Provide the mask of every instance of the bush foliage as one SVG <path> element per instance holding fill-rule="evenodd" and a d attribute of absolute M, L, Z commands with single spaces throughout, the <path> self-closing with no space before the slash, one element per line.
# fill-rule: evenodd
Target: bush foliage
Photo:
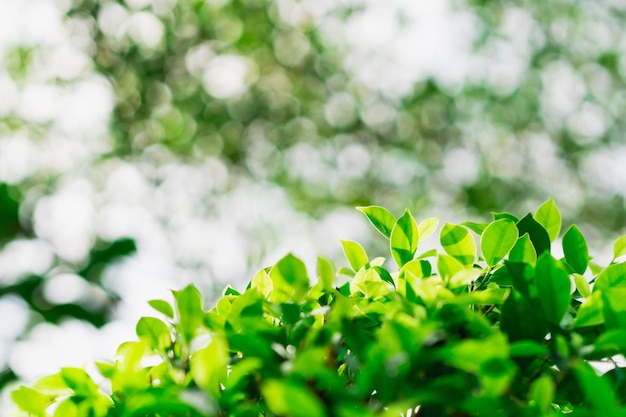
<path fill-rule="evenodd" d="M 174 305 L 164 300 L 149 301 L 160 317 L 141 317 L 136 326 L 138 340 L 121 344 L 114 361 L 97 363 L 100 376 L 95 381 L 85 369 L 69 368 L 13 391 L 13 401 L 28 414 L 39 417 L 196 416 L 287 416 L 291 417 L 360 416 L 549 416 L 567 414 L 575 416 L 626 416 L 624 370 L 615 357 L 626 353 L 626 262 L 617 262 L 626 252 L 626 236 L 615 243 L 613 261 L 604 268 L 592 262 L 583 233 L 573 224 L 560 239 L 561 216 L 552 199 L 521 219 L 509 213 L 494 213 L 492 223 L 443 224 L 439 233 L 440 249 L 419 251 L 420 243 L 439 229 L 439 219 L 430 218 L 417 222 L 408 210 L 397 219 L 382 206 L 358 207 L 389 243 L 392 262 L 370 257 L 358 242 L 341 241 L 349 266 L 337 270 L 329 260 L 319 257 L 315 283 L 311 286 L 305 264 L 291 253 L 257 273 L 243 293 L 229 287 L 214 307 L 205 311 L 201 293 L 192 285 L 173 293 Z M 561 246 L 564 257 L 558 260 L 551 249 Z M 603 374 L 598 368 L 612 368 Z"/>

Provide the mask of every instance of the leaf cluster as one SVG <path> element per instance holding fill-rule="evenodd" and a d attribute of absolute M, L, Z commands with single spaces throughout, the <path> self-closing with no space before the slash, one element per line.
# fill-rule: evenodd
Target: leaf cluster
<path fill-rule="evenodd" d="M 174 304 L 159 299 L 149 302 L 160 317 L 142 317 L 136 325 L 137 340 L 121 344 L 114 361 L 96 364 L 105 386 L 99 386 L 85 370 L 70 367 L 13 392 L 13 401 L 29 415 L 40 417 L 221 416 L 285 416 L 296 417 L 409 416 L 626 416 L 624 366 L 615 359 L 626 352 L 626 263 L 618 261 L 626 252 L 625 238 L 616 241 L 613 261 L 604 268 L 591 261 L 583 233 L 573 224 L 560 239 L 561 216 L 552 199 L 520 219 L 511 213 L 494 213 L 491 223 L 439 224 L 439 219 L 430 218 L 417 222 L 408 209 L 398 218 L 378 205 L 358 208 L 389 243 L 392 262 L 370 257 L 358 242 L 341 241 L 349 266 L 338 269 L 326 258 L 318 258 L 315 283 L 311 283 L 304 263 L 291 253 L 257 273 L 243 293 L 229 287 L 213 308 L 205 309 L 201 293 L 192 285 L 173 293 Z M 420 243 L 438 230 L 441 249 L 419 251 Z M 562 245 L 563 259 L 551 253 L 554 245 Z M 600 374 L 600 365 L 612 370 Z"/>

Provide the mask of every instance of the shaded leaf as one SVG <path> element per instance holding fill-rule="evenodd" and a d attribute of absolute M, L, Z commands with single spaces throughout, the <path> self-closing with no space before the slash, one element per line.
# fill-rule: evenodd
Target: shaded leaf
<path fill-rule="evenodd" d="M 538 256 L 540 256 L 543 252 L 550 251 L 550 238 L 547 231 L 533 218 L 531 214 L 528 214 L 517 223 L 517 225 L 519 232 L 519 236 L 523 236 L 527 232 Z"/>
<path fill-rule="evenodd" d="M 570 292 L 571 284 L 568 274 L 561 268 L 550 254 L 545 253 L 537 260 L 536 273 L 536 283 L 540 302 L 547 320 L 555 324 L 559 324 L 567 311 L 570 304 Z"/>
<path fill-rule="evenodd" d="M 563 237 L 562 245 L 566 261 L 573 271 L 579 274 L 583 274 L 587 268 L 589 257 L 587 244 L 584 237 L 576 225 L 572 225 Z"/>
<path fill-rule="evenodd" d="M 509 254 L 509 261 L 513 262 L 530 264 L 535 266 L 537 258 L 537 254 L 535 249 L 531 241 L 528 233 L 525 233 L 524 235 L 518 238 L 514 246 L 511 250 Z"/>

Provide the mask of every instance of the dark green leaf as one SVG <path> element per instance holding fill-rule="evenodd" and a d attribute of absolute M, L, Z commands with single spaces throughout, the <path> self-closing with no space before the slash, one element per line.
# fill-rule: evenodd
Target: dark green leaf
<path fill-rule="evenodd" d="M 586 271 L 588 263 L 589 257 L 587 244 L 584 237 L 576 225 L 572 225 L 564 236 L 562 244 L 566 262 L 567 262 L 574 272 L 582 274 Z"/>
<path fill-rule="evenodd" d="M 517 225 L 519 232 L 519 236 L 523 236 L 527 232 L 538 256 L 540 256 L 543 252 L 550 251 L 550 238 L 547 232 L 542 225 L 537 222 L 532 216 L 531 214 L 528 214 L 517 223 Z"/>

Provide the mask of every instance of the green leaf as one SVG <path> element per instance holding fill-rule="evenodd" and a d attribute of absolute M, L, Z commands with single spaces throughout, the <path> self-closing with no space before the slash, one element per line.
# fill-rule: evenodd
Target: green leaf
<path fill-rule="evenodd" d="M 602 290 L 603 308 L 603 314 L 607 328 L 615 328 L 622 329 L 626 328 L 626 305 L 624 301 L 626 298 L 626 288 L 613 288 L 603 291 Z"/>
<path fill-rule="evenodd" d="M 174 317 L 174 312 L 172 306 L 167 301 L 158 299 L 153 299 L 155 300 L 149 300 L 148 303 L 152 308 L 168 317 L 168 318 L 173 319 Z"/>
<path fill-rule="evenodd" d="M 444 254 L 440 254 L 438 257 L 437 267 L 438 273 L 441 277 L 444 282 L 448 283 L 452 277 L 464 270 L 465 270 L 465 266 L 456 258 L 449 255 Z"/>
<path fill-rule="evenodd" d="M 533 340 L 539 342 L 543 342 L 548 330 L 544 319 L 533 305 L 518 290 L 513 290 L 503 305 L 500 320 L 500 329 L 507 334 L 511 342 L 526 340 Z"/>
<path fill-rule="evenodd" d="M 275 264 L 270 271 L 270 275 L 273 283 L 273 290 L 270 296 L 270 301 L 275 302 L 285 302 L 291 299 L 298 301 L 305 295 L 309 288 L 309 280 L 305 265 L 299 258 L 290 253 Z"/>
<path fill-rule="evenodd" d="M 251 281 L 250 286 L 251 288 L 256 289 L 266 298 L 272 293 L 273 289 L 273 283 L 271 278 L 265 269 L 260 269 L 254 276 Z"/>
<path fill-rule="evenodd" d="M 476 257 L 476 245 L 474 239 L 466 228 L 461 226 L 446 223 L 443 227 L 440 234 L 440 241 L 443 248 L 448 254 L 454 257 L 464 265 L 469 266 L 473 265 Z"/>
<path fill-rule="evenodd" d="M 509 262 L 525 263 L 531 265 L 535 265 L 537 258 L 537 254 L 535 249 L 531 241 L 528 233 L 525 233 L 524 235 L 518 238 L 514 246 L 511 250 L 509 254 Z"/>
<path fill-rule="evenodd" d="M 512 344 L 510 350 L 510 355 L 513 357 L 530 357 L 528 356 L 544 357 L 549 355 L 549 350 L 544 344 L 535 342 L 530 340 L 521 340 Z"/>
<path fill-rule="evenodd" d="M 539 410 L 542 415 L 550 415 L 552 412 L 552 402 L 554 401 L 555 393 L 555 387 L 554 383 L 550 377 L 546 375 L 542 375 L 531 384 L 529 392 L 529 398 Z"/>
<path fill-rule="evenodd" d="M 575 273 L 571 275 L 573 276 L 576 287 L 581 296 L 587 298 L 591 295 L 591 289 L 589 283 L 586 278 L 582 275 Z"/>
<path fill-rule="evenodd" d="M 550 251 L 551 244 L 548 232 L 533 218 L 531 214 L 528 214 L 516 224 L 519 231 L 519 236 L 523 236 L 527 232 L 538 256 L 540 256 L 543 252 Z"/>
<path fill-rule="evenodd" d="M 594 292 L 597 290 L 605 290 L 610 288 L 619 287 L 626 287 L 626 263 L 619 263 L 610 265 L 600 272 L 597 277 L 595 283 L 593 290 Z"/>
<path fill-rule="evenodd" d="M 585 327 L 598 325 L 604 323 L 603 306 L 602 292 L 594 291 L 587 299 L 584 303 L 579 306 L 575 321 L 575 327 Z"/>
<path fill-rule="evenodd" d="M 98 391 L 98 386 L 92 379 L 84 369 L 68 367 L 61 369 L 60 374 L 61 377 L 68 387 L 74 391 L 75 395 L 79 396 L 88 397 L 94 396 Z"/>
<path fill-rule="evenodd" d="M 622 256 L 626 255 L 626 236 L 622 236 L 616 240 L 614 244 L 613 249 L 614 259 L 616 259 Z"/>
<path fill-rule="evenodd" d="M 547 232 L 552 243 L 558 238 L 562 223 L 561 215 L 553 199 L 550 199 L 542 204 L 535 213 L 534 218 Z"/>
<path fill-rule="evenodd" d="M 401 267 L 406 263 L 412 260 L 417 250 L 419 239 L 419 234 L 417 225 L 408 208 L 403 215 L 397 221 L 393 227 L 390 237 L 390 241 L 391 253 L 397 265 Z"/>
<path fill-rule="evenodd" d="M 587 362 L 578 362 L 573 368 L 578 382 L 582 390 L 585 394 L 585 403 L 590 404 L 596 416 L 611 417 L 620 417 L 624 414 L 617 410 L 617 402 L 612 389 L 608 381 L 604 380 L 598 376 L 593 368 Z"/>
<path fill-rule="evenodd" d="M 468 222 L 463 222 L 458 225 L 460 225 L 466 227 L 475 233 L 480 236 L 488 225 L 487 223 L 480 223 L 472 222 L 466 221 Z"/>
<path fill-rule="evenodd" d="M 390 238 L 391 234 L 393 228 L 396 223 L 395 217 L 386 209 L 382 207 L 378 206 L 370 206 L 366 207 L 360 206 L 362 207 L 356 207 L 356 209 L 364 213 L 368 219 L 377 230 L 385 237 Z"/>
<path fill-rule="evenodd" d="M 342 247 L 345 255 L 349 263 L 354 271 L 358 271 L 361 267 L 365 265 L 369 262 L 367 254 L 365 250 L 361 245 L 356 242 L 347 240 L 341 240 Z"/>
<path fill-rule="evenodd" d="M 46 395 L 25 386 L 21 386 L 10 394 L 13 401 L 20 409 L 37 417 L 45 417 L 46 415 L 45 409 L 54 401 L 55 396 L 51 395 Z"/>
<path fill-rule="evenodd" d="M 202 296 L 198 290 L 194 285 L 190 284 L 183 289 L 178 291 L 172 291 L 176 302 L 176 307 L 178 315 L 178 328 L 184 340 L 189 343 L 193 338 L 203 322 L 204 313 L 202 305 Z"/>
<path fill-rule="evenodd" d="M 480 245 L 482 253 L 486 263 L 490 266 L 494 266 L 509 253 L 516 243 L 518 238 L 518 230 L 514 223 L 505 219 L 501 219 L 491 223 L 490 225 L 486 227 L 481 237 Z"/>
<path fill-rule="evenodd" d="M 589 257 L 587 244 L 583 235 L 576 225 L 572 225 L 566 233 L 563 238 L 562 244 L 566 262 L 567 262 L 574 272 L 582 274 L 586 271 L 588 264 Z"/>
<path fill-rule="evenodd" d="M 164 351 L 166 347 L 171 346 L 171 337 L 169 328 L 164 322 L 156 318 L 150 317 L 141 317 L 137 323 L 136 328 L 137 335 L 140 339 L 144 339 L 153 350 Z"/>
<path fill-rule="evenodd" d="M 319 398 L 309 391 L 306 385 L 301 385 L 289 380 L 281 380 L 271 379 L 265 381 L 261 387 L 262 394 L 268 407 L 273 414 L 292 417 L 327 417 L 323 404 Z"/>
<path fill-rule="evenodd" d="M 230 356 L 228 350 L 227 342 L 224 338 L 214 334 L 212 339 L 209 345 L 195 352 L 190 359 L 190 371 L 194 382 L 208 393 L 215 399 L 219 397 L 221 390 L 220 385 L 226 380 L 227 374 L 227 370 Z"/>
<path fill-rule="evenodd" d="M 570 294 L 571 284 L 568 274 L 559 266 L 554 258 L 549 253 L 545 253 L 537 260 L 536 275 L 536 283 L 540 302 L 547 320 L 558 325 L 566 313 L 570 304 Z"/>
<path fill-rule="evenodd" d="M 332 289 L 335 277 L 335 270 L 332 262 L 325 258 L 320 256 L 317 261 L 317 274 L 322 283 L 323 289 L 327 291 Z"/>
<path fill-rule="evenodd" d="M 440 219 L 438 218 L 432 217 L 422 220 L 418 225 L 418 233 L 420 242 L 424 240 L 434 233 L 438 226 Z"/>

